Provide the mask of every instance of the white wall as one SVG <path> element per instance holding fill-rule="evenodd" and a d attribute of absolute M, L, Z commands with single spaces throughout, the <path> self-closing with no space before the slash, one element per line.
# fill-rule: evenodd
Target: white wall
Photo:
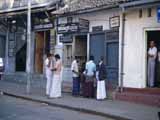
<path fill-rule="evenodd" d="M 84 19 L 89 20 L 89 29 L 90 33 L 92 31 L 92 27 L 95 26 L 103 26 L 103 30 L 107 30 L 110 29 L 109 24 L 109 19 L 110 17 L 119 16 L 120 14 L 121 13 L 117 11 L 120 9 L 112 9 L 114 10 L 110 9 L 112 10 L 108 10 L 98 11 L 96 12 L 83 14 L 71 16 L 73 17 L 73 21 L 75 21 L 79 18 L 83 18 Z M 61 23 L 65 23 L 67 22 L 66 17 L 63 17 L 59 18 L 59 19 Z"/>
<path fill-rule="evenodd" d="M 152 17 L 148 17 L 147 15 L 147 11 L 145 8 L 143 11 L 143 17 L 141 18 L 139 18 L 138 10 L 131 11 L 126 14 L 125 31 L 125 36 L 124 61 L 124 85 L 125 87 L 142 88 L 146 87 L 146 48 L 147 43 L 146 42 L 145 31 L 146 29 L 155 28 L 160 28 L 160 23 L 157 23 L 156 10 L 156 8 L 155 8 L 153 9 L 152 10 Z"/>

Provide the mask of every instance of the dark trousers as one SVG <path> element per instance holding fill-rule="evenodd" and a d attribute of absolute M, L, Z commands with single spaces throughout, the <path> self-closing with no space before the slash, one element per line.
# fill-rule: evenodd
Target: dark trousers
<path fill-rule="evenodd" d="M 80 93 L 80 81 L 79 77 L 73 77 L 73 82 L 72 95 L 79 95 Z"/>

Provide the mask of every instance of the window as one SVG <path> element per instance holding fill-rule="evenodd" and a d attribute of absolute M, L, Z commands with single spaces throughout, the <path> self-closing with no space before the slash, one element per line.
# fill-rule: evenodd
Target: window
<path fill-rule="evenodd" d="M 143 14 L 143 12 L 141 8 L 139 11 L 139 18 L 142 18 Z"/>
<path fill-rule="evenodd" d="M 68 23 L 72 23 L 73 19 L 72 17 L 67 17 L 67 21 Z"/>
<path fill-rule="evenodd" d="M 151 17 L 152 15 L 152 10 L 153 9 L 149 8 L 147 10 L 148 17 Z"/>

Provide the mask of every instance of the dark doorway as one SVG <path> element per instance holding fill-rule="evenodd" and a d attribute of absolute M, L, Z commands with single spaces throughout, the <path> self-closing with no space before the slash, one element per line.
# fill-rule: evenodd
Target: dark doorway
<path fill-rule="evenodd" d="M 26 68 L 26 55 L 27 43 L 24 43 L 22 47 L 17 51 L 16 56 L 16 71 L 18 71 L 25 72 Z"/>
<path fill-rule="evenodd" d="M 5 58 L 5 36 L 0 36 L 0 58 Z"/>
<path fill-rule="evenodd" d="M 87 35 L 79 35 L 75 37 L 75 52 L 74 50 L 75 54 L 74 52 L 75 55 L 74 55 L 79 61 L 80 68 L 86 61 L 87 59 Z"/>
<path fill-rule="evenodd" d="M 156 30 L 158 31 L 147 31 L 147 43 L 148 41 L 147 46 L 148 44 L 147 49 L 148 47 L 147 51 L 149 48 L 149 42 L 151 41 L 155 41 L 156 47 L 157 47 L 157 51 L 160 52 L 160 30 Z M 156 60 L 155 75 L 155 87 L 160 87 L 160 59 L 158 59 L 158 55 Z"/>

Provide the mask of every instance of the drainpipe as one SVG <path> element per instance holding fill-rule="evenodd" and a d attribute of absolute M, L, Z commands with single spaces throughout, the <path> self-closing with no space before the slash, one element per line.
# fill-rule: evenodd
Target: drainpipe
<path fill-rule="evenodd" d="M 124 39 L 125 33 L 125 9 L 126 8 L 122 7 L 122 11 L 121 24 L 122 25 L 121 30 L 121 37 L 120 52 L 120 92 L 123 92 L 123 89 L 124 85 L 123 87 L 124 83 L 124 47 L 125 39 L 124 41 L 125 37 Z"/>

